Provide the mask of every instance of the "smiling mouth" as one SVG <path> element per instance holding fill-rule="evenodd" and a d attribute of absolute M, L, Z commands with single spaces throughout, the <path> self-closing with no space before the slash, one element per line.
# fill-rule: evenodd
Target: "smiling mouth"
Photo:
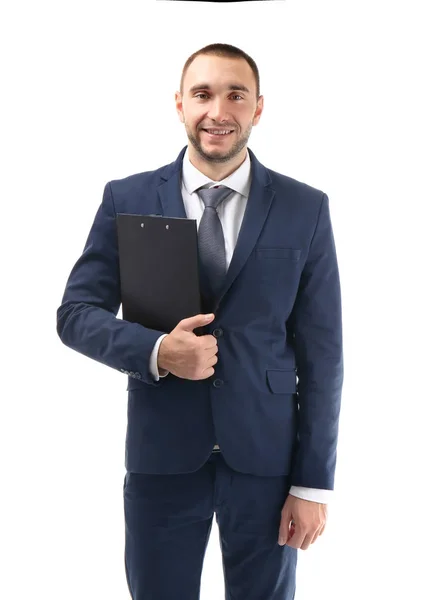
<path fill-rule="evenodd" d="M 224 129 L 201 129 L 211 137 L 217 138 L 226 137 L 232 133 L 234 132 L 234 130 Z"/>

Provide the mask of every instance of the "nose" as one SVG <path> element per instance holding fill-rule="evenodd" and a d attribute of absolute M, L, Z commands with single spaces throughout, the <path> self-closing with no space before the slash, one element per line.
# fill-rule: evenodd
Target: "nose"
<path fill-rule="evenodd" d="M 221 123 L 222 120 L 227 120 L 227 111 L 226 100 L 220 98 L 216 98 L 211 100 L 207 116 L 214 121 Z"/>

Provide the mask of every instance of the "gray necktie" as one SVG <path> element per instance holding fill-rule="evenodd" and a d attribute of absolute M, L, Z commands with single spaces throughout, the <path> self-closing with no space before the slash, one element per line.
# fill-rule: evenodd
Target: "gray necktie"
<path fill-rule="evenodd" d="M 201 273 L 201 284 L 202 294 L 209 300 L 214 301 L 218 296 L 224 281 L 227 269 L 226 265 L 225 244 L 222 226 L 217 212 L 217 208 L 220 203 L 234 191 L 226 186 L 216 186 L 211 188 L 199 189 L 198 193 L 205 205 L 204 211 L 199 225 L 198 234 L 198 242 Z"/>

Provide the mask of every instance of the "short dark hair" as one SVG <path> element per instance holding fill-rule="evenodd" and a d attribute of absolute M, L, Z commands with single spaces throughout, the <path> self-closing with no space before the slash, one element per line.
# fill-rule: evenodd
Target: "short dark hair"
<path fill-rule="evenodd" d="M 180 93 L 183 94 L 183 81 L 188 68 L 197 56 L 202 55 L 211 55 L 228 58 L 238 58 L 246 60 L 254 74 L 256 82 L 256 98 L 259 99 L 260 95 L 260 78 L 258 68 L 254 60 L 250 56 L 240 49 L 232 45 L 219 43 L 215 43 L 204 47 L 191 55 L 187 60 L 184 66 L 180 83 Z"/>

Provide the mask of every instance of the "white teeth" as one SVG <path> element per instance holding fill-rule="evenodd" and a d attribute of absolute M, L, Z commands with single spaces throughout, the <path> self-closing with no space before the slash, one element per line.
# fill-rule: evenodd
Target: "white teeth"
<path fill-rule="evenodd" d="M 206 130 L 211 134 L 224 135 L 232 132 L 230 131 L 232 130 Z"/>

